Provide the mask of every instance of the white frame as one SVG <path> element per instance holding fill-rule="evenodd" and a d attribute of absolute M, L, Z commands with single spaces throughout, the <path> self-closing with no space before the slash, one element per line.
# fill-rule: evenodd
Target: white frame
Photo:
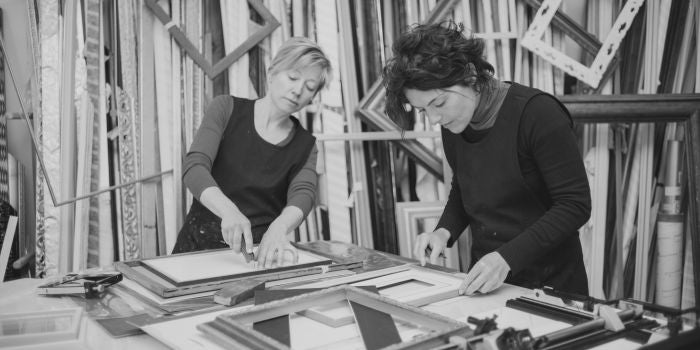
<path fill-rule="evenodd" d="M 410 266 L 409 269 L 391 274 L 352 283 L 351 286 L 375 286 L 380 289 L 379 294 L 384 297 L 413 306 L 419 307 L 458 296 L 458 290 L 463 280 L 460 276 L 432 270 L 416 266 Z M 301 312 L 304 316 L 332 327 L 338 327 L 354 322 L 352 311 L 347 303 L 338 303 L 309 308 Z M 412 279 L 429 285 L 422 288 L 413 286 L 409 289 L 387 293 L 382 293 L 381 288 L 394 284 L 404 282 L 410 282 Z"/>
<path fill-rule="evenodd" d="M 441 201 L 435 201 L 433 202 L 397 202 L 395 206 L 397 227 L 397 231 L 399 250 L 399 254 L 404 257 L 413 258 L 412 254 L 415 237 L 421 233 L 418 229 L 418 220 L 435 218 L 439 219 L 445 207 L 445 202 Z M 459 246 L 456 241 L 453 246 L 446 249 L 444 254 L 446 258 L 438 264 L 442 266 L 454 269 L 460 271 L 459 258 Z"/>
<path fill-rule="evenodd" d="M 253 329 L 253 323 L 276 317 L 298 313 L 311 307 L 336 303 L 342 301 L 351 301 L 370 308 L 390 314 L 395 319 L 408 320 L 423 329 L 430 330 L 427 334 L 390 346 L 393 349 L 412 349 L 433 347 L 442 340 L 446 341 L 450 336 L 458 333 L 469 336 L 469 326 L 453 319 L 408 305 L 396 302 L 392 300 L 358 288 L 345 285 L 266 303 L 246 309 L 218 315 L 214 321 L 199 324 L 197 328 L 218 344 L 230 348 L 248 347 L 270 349 L 289 349 L 289 347 Z"/>
<path fill-rule="evenodd" d="M 541 40 L 563 0 L 544 0 L 520 42 L 522 46 L 535 53 L 545 60 L 593 88 L 597 88 L 604 74 L 617 51 L 621 42 L 632 23 L 639 9 L 643 4 L 645 0 L 628 0 L 621 11 L 590 67 L 588 67 Z"/>
<path fill-rule="evenodd" d="M 261 267 L 257 266 L 252 262 L 246 262 L 243 256 L 229 249 L 208 250 L 199 254 L 174 254 L 155 259 L 145 259 L 141 262 L 176 283 L 185 283 L 205 279 L 225 278 L 232 275 L 260 272 L 265 270 Z M 332 260 L 304 250 L 298 250 L 299 263 L 291 265 L 274 266 L 274 268 L 293 267 L 291 266 L 321 263 L 331 264 Z M 286 262 L 290 254 L 283 254 Z M 257 253 L 258 245 L 253 249 Z"/>
<path fill-rule="evenodd" d="M 50 310 L 46 310 L 22 313 L 4 314 L 0 314 L 0 330 L 4 329 L 4 326 L 9 323 L 19 323 L 37 320 L 44 322 L 56 321 L 61 318 L 70 318 L 70 324 L 67 329 L 60 331 L 33 332 L 22 334 L 5 335 L 0 333 L 0 348 L 25 346 L 60 342 L 74 340 L 79 340 L 82 326 L 82 318 L 83 312 L 82 308 L 68 308 L 70 309 Z"/>

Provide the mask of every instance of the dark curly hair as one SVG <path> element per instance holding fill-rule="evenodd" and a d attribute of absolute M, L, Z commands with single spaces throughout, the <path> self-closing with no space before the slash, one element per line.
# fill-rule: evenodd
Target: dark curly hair
<path fill-rule="evenodd" d="M 412 119 L 408 111 L 403 106 L 408 102 L 404 94 L 404 89 L 430 90 L 444 88 L 456 85 L 472 86 L 477 92 L 487 87 L 493 78 L 494 67 L 483 58 L 484 44 L 482 39 L 468 38 L 463 34 L 464 26 L 449 20 L 442 23 L 413 25 L 409 30 L 401 35 L 393 45 L 393 56 L 387 63 L 383 70 L 383 82 L 386 89 L 386 104 L 385 111 L 394 122 L 404 130 L 412 128 L 409 124 Z M 475 69 L 469 68 L 471 63 Z"/>

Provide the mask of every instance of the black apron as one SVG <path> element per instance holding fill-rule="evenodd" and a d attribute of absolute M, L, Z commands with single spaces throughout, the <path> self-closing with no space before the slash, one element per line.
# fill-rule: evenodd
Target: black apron
<path fill-rule="evenodd" d="M 259 243 L 270 224 L 282 211 L 286 205 L 289 186 L 292 180 L 304 166 L 315 144 L 315 139 L 312 134 L 305 130 L 295 118 L 289 117 L 295 125 L 295 133 L 290 142 L 282 146 L 270 144 L 259 136 L 254 125 L 254 100 L 233 97 L 234 101 L 234 108 L 220 142 L 217 155 L 213 163 L 211 173 L 219 188 L 238 208 L 250 220 L 254 243 Z M 229 247 L 223 240 L 221 230 L 221 219 L 195 198 L 178 237 L 172 253 L 177 253 Z"/>
<path fill-rule="evenodd" d="M 522 176 L 518 158 L 518 135 L 520 119 L 527 102 L 535 96 L 544 92 L 514 83 L 510 88 L 494 125 L 484 137 L 476 142 L 468 142 L 460 135 L 443 132 L 444 145 L 447 153 L 452 153 L 452 166 L 460 187 L 464 210 L 468 217 L 473 236 L 472 265 L 485 255 L 494 251 L 518 235 L 544 215 L 549 208 L 529 187 Z M 505 282 L 529 288 L 540 288 L 547 286 L 570 292 L 588 295 L 587 280 L 578 233 L 574 232 L 558 248 L 538 256 L 530 266 L 510 268 L 518 273 L 509 273 Z"/>

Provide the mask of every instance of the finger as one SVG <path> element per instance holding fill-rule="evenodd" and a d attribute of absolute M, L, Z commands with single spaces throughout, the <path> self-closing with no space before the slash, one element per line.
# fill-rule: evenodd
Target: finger
<path fill-rule="evenodd" d="M 247 224 L 243 226 L 243 236 L 245 241 L 246 247 L 246 252 L 249 253 L 253 253 L 253 238 L 251 229 L 250 224 Z"/>
<path fill-rule="evenodd" d="M 438 264 L 438 257 L 439 259 L 441 252 L 442 254 L 442 249 L 436 247 L 436 245 L 433 245 L 433 247 L 432 251 L 430 255 L 430 263 L 433 264 Z"/>
<path fill-rule="evenodd" d="M 421 234 L 420 236 L 419 234 L 416 240 L 416 244 L 413 245 L 413 258 L 416 259 L 420 259 L 421 255 L 425 254 L 425 249 L 428 245 L 428 241 L 425 238 L 425 234 Z"/>
<path fill-rule="evenodd" d="M 279 265 L 279 260 L 278 262 L 279 256 L 282 254 L 279 254 L 279 249 L 276 247 L 269 251 L 266 261 L 266 268 L 271 268 Z"/>
<path fill-rule="evenodd" d="M 464 295 L 468 285 L 466 278 L 465 280 L 463 280 L 459 287 L 458 292 L 459 295 Z"/>
<path fill-rule="evenodd" d="M 467 288 L 465 292 L 467 295 L 471 295 L 475 293 L 476 291 L 480 290 L 488 278 L 485 276 L 486 275 L 482 273 L 472 281 L 467 287 Z"/>
<path fill-rule="evenodd" d="M 276 265 L 274 266 L 279 267 L 284 266 L 285 260 L 285 250 L 284 248 L 280 248 L 277 252 L 276 259 L 275 258 Z"/>
<path fill-rule="evenodd" d="M 262 251 L 262 253 L 260 249 L 259 250 L 260 255 L 258 257 L 258 265 L 263 268 L 266 268 L 268 256 L 268 252 L 269 250 Z"/>
<path fill-rule="evenodd" d="M 480 292 L 484 293 L 488 293 L 494 290 L 499 287 L 499 283 L 497 279 L 494 278 L 490 278 L 485 282 L 479 290 Z"/>
<path fill-rule="evenodd" d="M 467 290 L 467 288 L 471 285 L 475 278 L 479 275 L 480 271 L 480 266 L 477 264 L 468 272 L 466 277 L 462 284 L 460 286 L 459 290 L 459 294 L 465 294 Z"/>
<path fill-rule="evenodd" d="M 269 250 L 268 245 L 265 241 L 266 240 L 262 240 L 258 247 L 257 253 L 255 257 L 257 264 L 260 267 L 264 267 L 265 260 L 267 255 L 267 251 Z"/>
<path fill-rule="evenodd" d="M 230 230 L 226 229 L 222 229 L 221 234 L 222 234 L 222 238 L 225 244 L 227 244 L 230 248 L 232 245 L 232 235 Z"/>
<path fill-rule="evenodd" d="M 291 245 L 290 245 L 284 249 L 284 253 L 289 252 L 292 254 L 291 264 L 297 264 L 299 259 L 298 252 L 296 248 Z"/>
<path fill-rule="evenodd" d="M 275 248 L 271 247 L 267 249 L 261 254 L 262 261 L 260 261 L 261 266 L 264 268 L 268 268 L 268 266 L 271 262 L 274 252 Z"/>
<path fill-rule="evenodd" d="M 415 256 L 419 259 L 421 266 L 424 266 L 426 261 L 426 250 L 428 246 L 429 242 L 425 235 L 423 235 L 419 241 L 416 248 Z"/>
<path fill-rule="evenodd" d="M 237 252 L 241 251 L 240 250 L 241 232 L 239 228 L 234 228 L 232 231 L 232 235 L 231 240 L 233 244 L 232 245 L 232 249 Z"/>

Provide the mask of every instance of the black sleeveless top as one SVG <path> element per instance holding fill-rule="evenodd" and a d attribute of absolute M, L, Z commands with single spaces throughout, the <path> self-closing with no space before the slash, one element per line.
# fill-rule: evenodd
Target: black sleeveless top
<path fill-rule="evenodd" d="M 460 192 L 462 205 L 473 234 L 472 264 L 488 253 L 495 251 L 519 235 L 545 214 L 551 208 L 551 201 L 542 199 L 547 194 L 534 192 L 523 178 L 518 157 L 518 135 L 520 119 L 526 104 L 534 97 L 544 92 L 514 83 L 510 88 L 494 125 L 485 136 L 473 142 L 443 129 L 443 142 L 446 158 L 453 170 Z M 512 266 L 506 282 L 529 288 L 540 288 L 546 285 L 563 290 L 587 295 L 587 280 L 577 231 L 560 234 L 568 236 L 556 249 L 541 252 L 529 266 Z M 507 262 L 509 257 L 504 256 Z"/>
<path fill-rule="evenodd" d="M 282 146 L 272 144 L 263 139 L 254 128 L 254 100 L 233 97 L 234 101 L 234 109 L 222 137 L 218 152 L 212 166 L 212 176 L 221 190 L 239 209 L 250 220 L 254 241 L 258 244 L 270 224 L 282 211 L 286 205 L 287 193 L 290 182 L 303 167 L 315 143 L 315 137 L 301 126 L 298 120 L 290 116 L 294 124 L 295 133 L 290 142 Z M 222 238 L 220 224 L 222 220 L 195 198 L 179 235 L 173 253 L 227 247 Z"/>

